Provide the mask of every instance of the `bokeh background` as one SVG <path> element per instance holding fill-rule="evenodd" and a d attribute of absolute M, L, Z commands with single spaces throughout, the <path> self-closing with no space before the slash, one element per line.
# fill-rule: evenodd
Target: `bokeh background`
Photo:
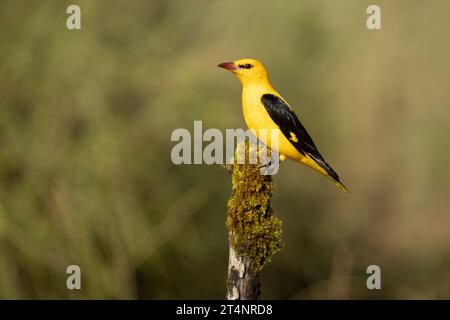
<path fill-rule="evenodd" d="M 227 261 L 226 203 L 230 193 L 230 176 L 218 165 L 172 165 L 170 132 L 177 128 L 192 128 L 194 120 L 203 120 L 204 128 L 245 128 L 240 107 L 240 83 L 216 64 L 246 56 L 262 60 L 269 70 L 273 84 L 293 106 L 325 156 L 341 176 L 353 194 L 344 194 L 320 175 L 291 161 L 284 163 L 275 178 L 274 212 L 283 220 L 284 248 L 262 272 L 263 298 L 290 299 L 379 298 L 383 299 L 450 298 L 450 127 L 449 118 L 450 84 L 449 1 L 316 1 L 179 1 L 19 1 L 5 0 L 0 7 L 0 298 L 59 298 L 223 299 Z M 69 31 L 66 27 L 66 7 L 72 3 L 82 6 L 82 31 Z M 82 291 L 71 291 L 66 289 L 66 266 L 77 263 L 82 269 Z M 382 11 L 382 31 L 369 31 L 366 27 L 366 6 L 379 3 Z M 382 267 L 382 290 L 369 291 L 366 287 L 366 267 L 374 263 Z"/>

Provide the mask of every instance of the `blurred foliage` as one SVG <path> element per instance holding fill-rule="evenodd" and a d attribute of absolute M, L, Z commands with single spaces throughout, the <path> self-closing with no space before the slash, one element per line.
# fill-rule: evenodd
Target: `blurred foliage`
<path fill-rule="evenodd" d="M 292 105 L 324 154 L 353 192 L 349 197 L 317 173 L 292 162 L 285 162 L 275 179 L 274 209 L 283 221 L 284 248 L 263 272 L 263 298 L 450 298 L 450 224 L 449 203 L 450 185 L 449 116 L 450 86 L 449 1 L 377 1 L 382 7 L 382 31 L 369 31 L 365 25 L 367 1 L 352 0 L 258 1 L 103 1 L 5 1 L 0 6 L 0 298 L 186 298 L 224 298 L 227 259 L 226 204 L 231 191 L 230 176 L 220 166 L 192 165 L 175 166 L 170 160 L 172 129 L 191 128 L 194 120 L 203 120 L 205 128 L 244 128 L 240 107 L 240 84 L 229 74 L 216 68 L 217 63 L 245 57 L 259 58 L 268 66 L 272 82 Z M 366 267 L 372 263 L 382 267 L 382 290 L 374 292 L 366 289 Z M 69 31 L 65 26 L 67 5 L 80 4 L 82 12 L 82 31 Z M 72 263 L 82 268 L 82 291 L 67 291 L 65 269 Z"/>

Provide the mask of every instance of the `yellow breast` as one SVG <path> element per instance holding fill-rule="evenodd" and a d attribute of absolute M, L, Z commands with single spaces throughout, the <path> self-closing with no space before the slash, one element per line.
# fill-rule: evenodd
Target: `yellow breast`
<path fill-rule="evenodd" d="M 244 119 L 247 125 L 262 142 L 267 141 L 269 146 L 273 149 L 277 150 L 279 153 L 293 160 L 304 162 L 305 158 L 288 140 L 279 129 L 266 110 L 261 101 L 262 95 L 269 93 L 279 95 L 273 88 L 261 85 L 257 86 L 244 87 L 242 94 L 242 102 Z M 278 143 L 278 149 L 275 144 L 271 143 L 270 134 L 271 130 L 277 130 L 277 134 L 279 138 Z"/>

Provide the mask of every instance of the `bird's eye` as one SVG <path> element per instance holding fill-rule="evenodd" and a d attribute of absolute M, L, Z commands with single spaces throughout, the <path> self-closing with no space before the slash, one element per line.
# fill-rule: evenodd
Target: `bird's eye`
<path fill-rule="evenodd" d="M 245 69 L 249 69 L 253 67 L 253 65 L 246 63 L 248 64 L 240 64 L 239 67 Z"/>

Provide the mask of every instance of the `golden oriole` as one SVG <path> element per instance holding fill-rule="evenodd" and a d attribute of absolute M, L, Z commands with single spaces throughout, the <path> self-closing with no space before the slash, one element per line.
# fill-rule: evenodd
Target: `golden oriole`
<path fill-rule="evenodd" d="M 277 146 L 281 161 L 288 158 L 306 165 L 311 168 L 319 172 L 331 180 L 341 189 L 349 193 L 349 191 L 340 180 L 338 175 L 324 159 L 318 150 L 312 139 L 290 106 L 272 86 L 269 81 L 267 71 L 261 62 L 253 59 L 242 59 L 232 62 L 221 63 L 218 66 L 230 71 L 239 79 L 243 87 L 242 94 L 242 102 L 244 119 L 248 127 L 254 132 L 277 130 L 280 132 Z M 271 148 L 270 141 L 267 137 L 262 141 L 268 141 Z"/>

